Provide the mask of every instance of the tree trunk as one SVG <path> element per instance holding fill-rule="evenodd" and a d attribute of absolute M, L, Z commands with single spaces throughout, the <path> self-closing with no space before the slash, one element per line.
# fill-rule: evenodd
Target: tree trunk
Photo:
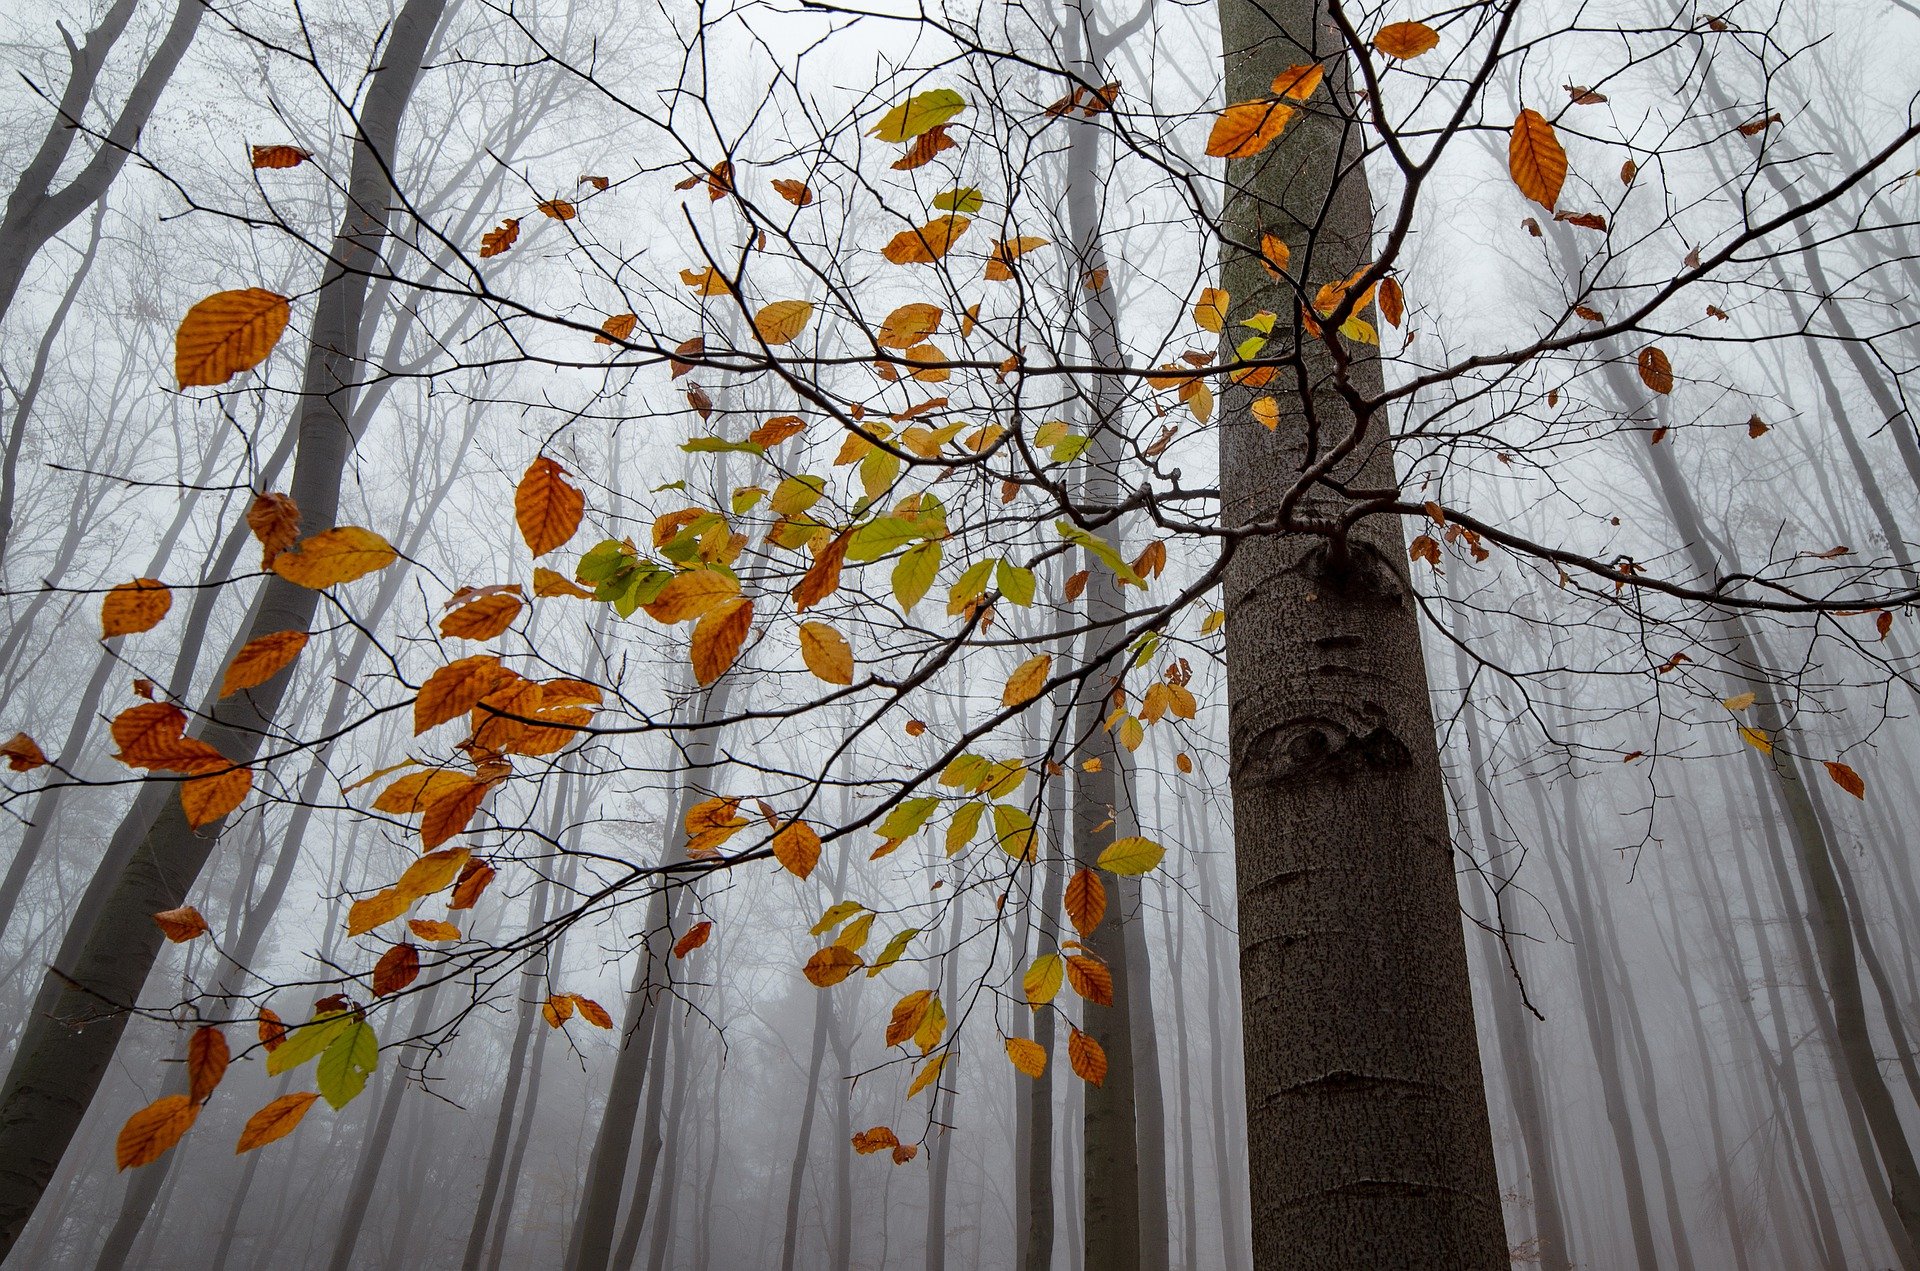
<path fill-rule="evenodd" d="M 10 1250 L 39 1201 L 98 1086 L 157 954 L 162 936 L 149 915 L 180 906 L 205 863 L 221 825 L 189 828 L 177 798 L 168 796 L 123 873 L 107 883 L 111 890 L 76 959 L 65 969 L 50 1013 L 30 1021 L 0 1097 L 0 1257 Z M 333 525 L 344 465 L 356 439 L 348 425 L 367 271 L 374 266 L 386 237 L 392 192 L 389 173 L 402 116 L 446 0 L 408 0 L 393 24 L 381 64 L 368 90 L 348 186 L 347 205 L 317 306 L 298 421 L 299 449 L 291 493 L 300 507 L 303 532 L 312 533 Z M 197 735 L 235 763 L 250 762 L 267 734 L 289 675 L 218 705 Z M 247 637 L 310 627 L 320 595 L 276 577 L 267 581 Z M 172 794 L 172 782 L 143 790 Z"/>
<path fill-rule="evenodd" d="M 1480 1065 L 1440 767 L 1401 526 L 1372 518 L 1335 540 L 1304 533 L 1257 534 L 1238 540 L 1224 578 L 1230 769 L 1236 831 L 1255 1263 L 1260 1269 L 1498 1271 L 1509 1264 Z M 1255 248 L 1264 232 L 1282 236 L 1315 280 L 1340 280 L 1371 259 L 1371 216 L 1345 52 L 1322 0 L 1220 0 L 1228 102 L 1261 98 L 1286 66 L 1327 59 L 1328 97 L 1292 122 L 1285 143 L 1229 165 L 1221 271 L 1236 323 L 1263 309 L 1283 315 L 1279 345 L 1299 305 L 1292 285 L 1268 278 Z M 1230 529 L 1274 518 L 1281 498 L 1348 428 L 1365 431 L 1330 477 L 1372 490 L 1396 486 L 1383 418 L 1356 418 L 1335 384 L 1336 368 L 1323 340 L 1301 339 L 1302 371 L 1279 370 L 1279 425 L 1271 431 L 1251 419 L 1252 391 L 1238 384 L 1223 393 L 1220 465 L 1224 525 Z M 1362 397 L 1381 390 L 1378 355 L 1361 345 L 1343 372 Z M 1339 517 L 1347 500 L 1319 487 L 1297 509 L 1302 517 Z"/>

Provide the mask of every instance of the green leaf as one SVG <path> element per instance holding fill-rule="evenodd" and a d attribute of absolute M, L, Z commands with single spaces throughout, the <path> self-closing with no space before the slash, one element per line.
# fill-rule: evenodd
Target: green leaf
<path fill-rule="evenodd" d="M 914 523 L 898 517 L 882 516 L 863 525 L 854 531 L 848 541 L 846 559 L 847 563 L 865 563 L 887 555 L 920 536 L 918 528 Z"/>
<path fill-rule="evenodd" d="M 994 825 L 996 838 L 1003 851 L 1017 860 L 1030 864 L 1035 858 L 1035 824 L 1031 815 L 1023 808 L 1014 804 L 1000 803 L 994 805 Z"/>
<path fill-rule="evenodd" d="M 1035 577 L 1031 570 L 1013 564 L 1003 558 L 996 567 L 995 584 L 997 590 L 1008 600 L 1020 607 L 1029 607 L 1034 599 L 1036 586 Z"/>
<path fill-rule="evenodd" d="M 958 187 L 937 195 L 932 201 L 933 208 L 969 215 L 977 214 L 984 206 L 984 199 L 981 191 L 975 187 Z"/>
<path fill-rule="evenodd" d="M 943 547 L 939 541 L 921 543 L 904 553 L 896 564 L 892 574 L 892 586 L 896 600 L 904 613 L 909 613 L 924 598 L 937 576 L 943 558 Z"/>
<path fill-rule="evenodd" d="M 582 556 L 576 568 L 575 578 L 582 583 L 598 583 L 607 581 L 623 570 L 632 567 L 637 558 L 631 546 L 620 540 L 609 539 L 600 542 Z"/>
<path fill-rule="evenodd" d="M 988 804 L 983 801 L 975 800 L 964 803 L 951 819 L 945 838 L 945 852 L 950 857 L 956 855 L 971 843 L 976 836 Z"/>
<path fill-rule="evenodd" d="M 994 569 L 995 559 L 989 558 L 976 562 L 967 568 L 951 588 L 949 600 L 949 613 L 953 615 L 984 594 L 989 579 Z"/>
<path fill-rule="evenodd" d="M 768 492 L 765 488 L 750 486 L 735 489 L 731 497 L 730 507 L 734 514 L 738 515 L 746 512 L 758 505 Z"/>
<path fill-rule="evenodd" d="M 378 1039 L 373 1029 L 362 1021 L 354 1021 L 326 1048 L 316 1068 L 316 1081 L 321 1093 L 335 1109 L 339 1109 L 362 1092 L 378 1061 Z"/>
<path fill-rule="evenodd" d="M 1023 783 L 1028 773 L 1028 766 L 1020 760 L 1002 760 L 994 762 L 978 788 L 980 792 L 991 798 L 999 798 L 1011 795 L 1017 791 Z"/>
<path fill-rule="evenodd" d="M 1134 656 L 1129 668 L 1137 668 L 1149 662 L 1163 642 L 1160 632 L 1146 632 L 1136 640 L 1133 647 Z"/>
<path fill-rule="evenodd" d="M 877 499 L 891 489 L 898 478 L 902 467 L 902 461 L 899 456 L 889 451 L 875 448 L 860 461 L 859 470 L 863 489 L 868 497 Z"/>
<path fill-rule="evenodd" d="M 920 928 L 908 928 L 894 935 L 883 948 L 880 954 L 868 967 L 866 973 L 869 978 L 875 977 L 890 966 L 898 962 L 912 938 L 919 934 Z"/>
<path fill-rule="evenodd" d="M 325 1051 L 354 1022 L 347 1012 L 330 1012 L 316 1017 L 313 1021 L 290 1030 L 284 1042 L 268 1055 L 266 1066 L 268 1075 L 277 1076 L 297 1068 Z"/>
<path fill-rule="evenodd" d="M 876 832 L 888 839 L 901 840 L 909 838 L 925 825 L 940 801 L 935 797 L 921 797 L 905 801 L 893 808 Z"/>
<path fill-rule="evenodd" d="M 966 99 L 952 89 L 943 88 L 916 94 L 903 103 L 894 107 L 870 130 L 869 134 L 887 143 L 905 143 L 947 122 L 967 107 Z"/>
<path fill-rule="evenodd" d="M 1055 463 L 1070 463 L 1076 460 L 1086 451 L 1092 440 L 1089 435 L 1071 434 L 1059 441 L 1051 447 L 1051 456 Z"/>
<path fill-rule="evenodd" d="M 785 478 L 775 487 L 770 502 L 771 509 L 779 515 L 791 517 L 807 511 L 819 501 L 825 488 L 825 478 L 816 475 L 806 474 Z"/>
<path fill-rule="evenodd" d="M 1131 584 L 1145 589 L 1146 583 L 1121 556 L 1118 551 L 1098 536 L 1075 525 L 1069 521 L 1062 519 L 1055 522 L 1056 528 L 1062 537 L 1086 550 L 1108 566 L 1123 583 Z"/>
<path fill-rule="evenodd" d="M 765 446 L 749 441 L 730 441 L 723 438 L 710 436 L 694 438 L 682 444 L 681 449 L 688 453 L 744 453 L 759 456 L 765 456 Z"/>
<path fill-rule="evenodd" d="M 648 563 L 631 574 L 618 594 L 611 598 L 615 608 L 622 618 L 628 618 L 636 611 L 656 599 L 676 575 L 674 571 L 662 568 Z M 596 599 L 601 598 L 596 591 Z"/>
<path fill-rule="evenodd" d="M 969 791 L 977 790 L 980 785 L 987 780 L 992 770 L 992 762 L 985 757 L 977 754 L 967 753 L 954 758 L 940 774 L 938 781 L 942 786 L 965 789 Z"/>
<path fill-rule="evenodd" d="M 1164 848 L 1153 841 L 1139 836 L 1131 836 L 1117 840 L 1102 852 L 1096 862 L 1099 867 L 1115 874 L 1133 876 L 1146 874 L 1158 865 L 1165 855 Z"/>

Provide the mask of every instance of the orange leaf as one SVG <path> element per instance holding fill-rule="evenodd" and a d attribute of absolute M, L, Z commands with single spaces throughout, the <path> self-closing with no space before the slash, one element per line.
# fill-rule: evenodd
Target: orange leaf
<path fill-rule="evenodd" d="M 692 952 L 706 944 L 710 937 L 713 926 L 712 921 L 702 921 L 693 925 L 673 946 L 673 956 L 677 959 L 684 959 Z"/>
<path fill-rule="evenodd" d="M 816 986 L 824 989 L 844 980 L 864 964 L 860 955 L 839 945 L 830 945 L 819 950 L 809 958 L 803 969 L 806 978 Z"/>
<path fill-rule="evenodd" d="M 1304 101 L 1311 97 L 1322 81 L 1324 73 L 1323 65 L 1315 64 L 1290 66 L 1273 80 L 1270 91 L 1275 95 L 1289 97 L 1298 101 Z"/>
<path fill-rule="evenodd" d="M 956 214 L 938 217 L 917 229 L 904 230 L 894 236 L 883 250 L 884 257 L 894 264 L 931 263 L 944 257 L 958 239 L 971 226 L 970 218 Z"/>
<path fill-rule="evenodd" d="M 1050 654 L 1040 654 L 1022 663 L 1009 677 L 1003 689 L 1003 705 L 1011 707 L 1030 701 L 1039 695 L 1044 688 L 1050 672 L 1052 659 Z"/>
<path fill-rule="evenodd" d="M 116 1163 L 119 1170 L 143 1166 L 152 1162 L 176 1145 L 195 1121 L 199 1106 L 187 1095 L 176 1094 L 161 1097 L 128 1118 L 119 1133 L 116 1143 Z"/>
<path fill-rule="evenodd" d="M 420 828 L 423 849 L 430 850 L 465 830 L 491 786 L 490 782 L 468 779 L 463 786 L 450 789 L 425 807 Z"/>
<path fill-rule="evenodd" d="M 277 344 L 290 319 L 288 298 L 261 288 L 217 292 L 191 306 L 176 332 L 175 349 L 176 378 L 180 388 L 219 385 L 263 362 Z"/>
<path fill-rule="evenodd" d="M 1294 108 L 1274 100 L 1258 99 L 1229 104 L 1217 117 L 1210 132 L 1205 152 L 1208 156 L 1233 159 L 1250 157 L 1259 153 L 1279 137 L 1294 112 Z"/>
<path fill-rule="evenodd" d="M 387 889 L 354 902 L 350 908 L 347 925 L 348 936 L 359 936 L 404 914 L 411 905 L 414 898 L 396 889 Z"/>
<path fill-rule="evenodd" d="M 1393 277 L 1389 276 L 1382 279 L 1378 285 L 1376 297 L 1376 304 L 1380 316 L 1393 327 L 1398 328 L 1401 324 L 1404 313 L 1404 299 L 1400 285 Z"/>
<path fill-rule="evenodd" d="M 225 770 L 193 778 L 182 784 L 180 791 L 182 807 L 189 825 L 197 829 L 221 820 L 239 806 L 251 791 L 253 771 L 246 767 L 233 767 L 224 759 L 214 761 Z"/>
<path fill-rule="evenodd" d="M 288 1029 L 278 1014 L 268 1007 L 262 1007 L 258 1017 L 258 1035 L 267 1052 L 271 1053 L 283 1043 Z"/>
<path fill-rule="evenodd" d="M 537 210 L 550 218 L 562 221 L 574 219 L 577 214 L 575 206 L 566 200 L 554 199 L 539 202 L 536 206 Z"/>
<path fill-rule="evenodd" d="M 229 1046 L 220 1028 L 208 1024 L 196 1030 L 190 1038 L 188 1047 L 189 1099 L 196 1104 L 204 1103 L 218 1085 L 229 1065 L 230 1059 Z"/>
<path fill-rule="evenodd" d="M 393 945 L 377 962 L 372 975 L 371 989 L 375 997 L 383 997 L 402 990 L 417 978 L 420 971 L 419 950 L 411 942 Z"/>
<path fill-rule="evenodd" d="M 482 237 L 482 244 L 479 256 L 484 259 L 503 254 L 516 242 L 519 234 L 519 220 L 515 218 L 507 218 L 497 227 L 484 233 Z"/>
<path fill-rule="evenodd" d="M 817 833 L 804 821 L 794 819 L 773 836 L 771 848 L 776 858 L 782 866 L 801 879 L 807 878 L 816 866 L 821 853 L 821 841 Z"/>
<path fill-rule="evenodd" d="M 299 542 L 294 548 L 277 553 L 270 562 L 273 571 L 296 585 L 316 590 L 349 582 L 386 567 L 397 559 L 397 553 L 382 536 L 361 527 L 346 526 L 329 529 Z"/>
<path fill-rule="evenodd" d="M 1533 109 L 1523 109 L 1516 120 L 1510 137 L 1509 160 L 1510 173 L 1516 185 L 1525 196 L 1551 211 L 1554 207 L 1568 171 L 1567 158 L 1551 124 Z"/>
<path fill-rule="evenodd" d="M 1008 281 L 1012 279 L 1011 264 L 1027 253 L 1048 244 L 1048 239 L 1031 236 L 1021 236 L 997 242 L 990 255 L 984 275 L 987 281 Z"/>
<path fill-rule="evenodd" d="M 592 590 L 580 586 L 556 571 L 543 567 L 536 567 L 533 574 L 534 596 L 543 598 L 564 597 L 591 599 L 594 594 Z"/>
<path fill-rule="evenodd" d="M 297 1092 L 281 1096 L 271 1101 L 248 1119 L 236 1146 L 236 1155 L 255 1149 L 284 1137 L 297 1127 L 319 1095 L 312 1092 Z"/>
<path fill-rule="evenodd" d="M 1091 957 L 1077 954 L 1067 957 L 1065 968 L 1066 978 L 1074 991 L 1084 999 L 1096 1005 L 1109 1006 L 1113 1004 L 1114 986 L 1110 970 L 1101 962 Z"/>
<path fill-rule="evenodd" d="M 1037 1042 L 1024 1038 L 1006 1038 L 1005 1043 L 1006 1052 L 1010 1061 L 1017 1070 L 1030 1077 L 1038 1079 L 1044 1075 L 1048 1057 L 1046 1050 Z"/>
<path fill-rule="evenodd" d="M 515 492 L 515 517 L 524 539 L 535 556 L 543 555 L 567 543 L 578 529 L 584 508 L 584 495 L 564 480 L 566 469 L 542 454 L 530 464 Z"/>
<path fill-rule="evenodd" d="M 941 308 L 930 303 L 912 303 L 898 307 L 890 312 L 875 335 L 875 342 L 882 347 L 908 349 L 922 342 L 928 336 L 938 331 L 944 314 Z"/>
<path fill-rule="evenodd" d="M 703 686 L 711 684 L 729 669 L 737 657 L 751 628 L 754 604 L 750 599 L 740 598 L 722 604 L 709 611 L 695 626 L 690 645 L 690 660 L 698 683 Z"/>
<path fill-rule="evenodd" d="M 461 938 L 461 933 L 458 927 L 450 923 L 438 920 L 412 919 L 408 922 L 408 929 L 418 938 L 430 942 L 451 942 Z"/>
<path fill-rule="evenodd" d="M 1070 1025 L 1069 1058 L 1072 1070 L 1084 1080 L 1093 1085 L 1102 1085 L 1107 1072 L 1107 1060 L 1104 1050 L 1096 1040 Z"/>
<path fill-rule="evenodd" d="M 237 653 L 225 672 L 219 694 L 223 698 L 233 693 L 258 686 L 292 662 L 304 648 L 310 636 L 303 631 L 283 631 L 258 637 L 250 641 Z"/>
<path fill-rule="evenodd" d="M 456 660 L 435 671 L 423 685 L 416 699 L 414 711 L 415 735 L 468 712 L 483 698 L 514 674 L 502 668 L 497 657 L 482 654 Z"/>
<path fill-rule="evenodd" d="M 757 335 L 770 347 L 789 343 L 800 335 L 810 320 L 814 307 L 811 303 L 797 300 L 785 300 L 771 303 L 760 309 L 753 318 L 753 326 Z"/>
<path fill-rule="evenodd" d="M 572 999 L 582 1018 L 595 1027 L 612 1030 L 613 1022 L 611 1015 L 596 1001 L 575 994 Z"/>
<path fill-rule="evenodd" d="M 840 575 L 848 547 L 849 532 L 842 532 L 819 553 L 792 593 L 796 609 L 802 612 L 834 593 L 838 589 Z"/>
<path fill-rule="evenodd" d="M 899 1147 L 899 1139 L 889 1127 L 879 1126 L 854 1134 L 851 1141 L 856 1151 L 864 1155 Z"/>
<path fill-rule="evenodd" d="M 943 151 L 956 148 L 957 144 L 946 134 L 946 124 L 928 130 L 918 137 L 901 158 L 895 161 L 890 167 L 895 170 L 911 170 L 923 166 Z"/>
<path fill-rule="evenodd" d="M 595 337 L 595 343 L 608 344 L 626 340 L 633 332 L 637 324 L 637 315 L 629 312 L 617 315 L 609 316 L 601 325 L 602 334 Z"/>
<path fill-rule="evenodd" d="M 926 1020 L 934 1005 L 933 993 L 929 990 L 919 990 L 904 995 L 892 1009 L 884 1038 L 886 1047 L 899 1046 L 912 1039 Z"/>
<path fill-rule="evenodd" d="M 1065 894 L 1066 911 L 1075 929 L 1083 936 L 1093 931 L 1102 920 L 1107 902 L 1104 886 L 1095 870 L 1084 868 L 1077 871 L 1068 882 Z"/>
<path fill-rule="evenodd" d="M 251 152 L 251 167 L 255 169 L 285 169 L 295 167 L 313 157 L 310 151 L 289 144 L 253 145 Z"/>
<path fill-rule="evenodd" d="M 489 640 L 505 632 L 523 608 L 521 597 L 510 592 L 485 596 L 455 608 L 440 621 L 440 633 L 445 636 L 480 641 Z"/>
<path fill-rule="evenodd" d="M 209 928 L 201 914 L 192 905 L 152 914 L 152 919 L 169 941 L 175 943 L 184 943 L 208 932 Z"/>
<path fill-rule="evenodd" d="M 1389 24 L 1377 32 L 1372 45 L 1384 55 L 1404 60 L 1415 58 L 1437 46 L 1440 36 L 1431 28 L 1422 23 L 1408 21 Z"/>
<path fill-rule="evenodd" d="M 718 570 L 694 569 L 681 572 L 672 579 L 652 602 L 645 606 L 648 616 L 666 626 L 703 616 L 725 602 L 738 597 L 741 586 L 736 578 Z"/>
<path fill-rule="evenodd" d="M 102 601 L 102 617 L 103 639 L 146 631 L 157 625 L 170 610 L 172 599 L 170 589 L 157 579 L 140 578 L 113 587 Z"/>

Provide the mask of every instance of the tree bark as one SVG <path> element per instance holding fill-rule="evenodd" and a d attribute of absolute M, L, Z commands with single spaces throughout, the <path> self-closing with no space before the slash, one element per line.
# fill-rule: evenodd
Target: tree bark
<path fill-rule="evenodd" d="M 1480 1065 L 1440 768 L 1401 527 L 1376 517 L 1334 540 L 1303 532 L 1259 533 L 1238 540 L 1224 578 L 1231 784 L 1236 828 L 1255 1265 L 1263 1269 L 1500 1271 L 1509 1264 Z M 1328 96 L 1291 122 L 1285 143 L 1229 165 L 1221 261 L 1234 324 L 1263 309 L 1281 315 L 1277 344 L 1285 344 L 1300 303 L 1292 284 L 1269 279 L 1256 251 L 1263 232 L 1284 237 L 1311 284 L 1344 278 L 1371 259 L 1372 222 L 1345 51 L 1322 0 L 1220 0 L 1227 101 L 1259 99 L 1287 66 L 1325 60 Z M 1275 518 L 1282 495 L 1351 428 L 1359 437 L 1331 478 L 1374 490 L 1397 485 L 1382 419 L 1356 418 L 1335 382 L 1340 373 L 1363 398 L 1381 390 L 1379 358 L 1363 345 L 1341 373 L 1322 339 L 1300 339 L 1301 367 L 1277 372 L 1278 426 L 1271 431 L 1251 419 L 1252 390 L 1238 384 L 1224 392 L 1219 452 L 1224 525 L 1230 530 Z M 1302 517 L 1339 517 L 1346 499 L 1319 488 L 1298 508 Z"/>

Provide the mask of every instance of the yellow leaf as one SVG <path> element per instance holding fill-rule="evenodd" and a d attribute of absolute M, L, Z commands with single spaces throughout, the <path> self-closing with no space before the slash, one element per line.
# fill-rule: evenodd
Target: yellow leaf
<path fill-rule="evenodd" d="M 1051 1002 L 1058 992 L 1064 980 L 1065 972 L 1064 958 L 1057 954 L 1044 954 L 1036 957 L 1023 975 L 1022 986 L 1029 1005 L 1035 1007 Z"/>
<path fill-rule="evenodd" d="M 388 889 L 354 902 L 349 911 L 347 930 L 349 936 L 358 936 L 404 914 L 411 905 L 413 899 L 396 889 Z"/>
<path fill-rule="evenodd" d="M 799 641 L 803 658 L 809 670 L 817 677 L 829 683 L 847 685 L 853 681 L 854 661 L 849 643 L 839 631 L 830 625 L 819 622 L 804 622 L 799 629 Z"/>
<path fill-rule="evenodd" d="M 239 1138 L 235 1151 L 238 1156 L 284 1137 L 297 1127 L 319 1095 L 312 1092 L 295 1092 L 275 1098 L 248 1119 Z"/>
<path fill-rule="evenodd" d="M 802 879 L 807 878 L 816 866 L 821 853 L 821 841 L 817 833 L 805 821 L 795 820 L 786 825 L 772 837 L 771 849 L 779 863 L 791 873 Z"/>
<path fill-rule="evenodd" d="M 1773 749 L 1773 744 L 1764 730 L 1749 726 L 1741 726 L 1738 731 L 1742 740 L 1762 753 L 1770 755 Z"/>
<path fill-rule="evenodd" d="M 904 143 L 948 122 L 966 108 L 967 102 L 961 94 L 952 89 L 940 88 L 916 94 L 887 112 L 868 134 L 888 143 Z"/>
<path fill-rule="evenodd" d="M 1523 109 L 1516 120 L 1510 137 L 1509 164 L 1512 179 L 1524 195 L 1551 211 L 1556 203 L 1568 170 L 1567 158 L 1551 124 L 1533 109 Z"/>
<path fill-rule="evenodd" d="M 1144 837 L 1132 836 L 1118 839 L 1101 853 L 1096 863 L 1101 868 L 1118 875 L 1135 876 L 1146 874 L 1159 864 L 1165 853 L 1160 845 Z"/>
<path fill-rule="evenodd" d="M 584 495 L 565 480 L 566 469 L 542 454 L 529 465 L 516 489 L 514 502 L 515 518 L 524 540 L 535 557 L 543 555 L 567 543 L 577 531 L 584 509 Z"/>
<path fill-rule="evenodd" d="M 347 583 L 386 567 L 396 560 L 398 554 L 384 538 L 368 529 L 348 526 L 322 531 L 275 555 L 270 563 L 273 571 L 294 584 L 315 590 Z"/>
<path fill-rule="evenodd" d="M 258 686 L 290 664 L 304 648 L 310 636 L 303 631 L 283 631 L 258 637 L 250 641 L 237 653 L 225 672 L 219 694 L 223 698 L 233 693 Z"/>
<path fill-rule="evenodd" d="M 711 684 L 729 669 L 737 657 L 751 628 L 753 616 L 753 602 L 745 597 L 725 602 L 707 612 L 695 626 L 690 647 L 690 660 L 697 682 L 703 686 Z"/>
<path fill-rule="evenodd" d="M 277 344 L 290 319 L 288 299 L 275 293 L 257 288 L 217 292 L 191 306 L 176 332 L 175 351 L 176 378 L 180 388 L 219 385 L 263 362 Z"/>
<path fill-rule="evenodd" d="M 472 855 L 467 848 L 454 848 L 431 852 L 415 860 L 404 872 L 391 890 L 405 898 L 408 902 L 437 892 L 453 884 Z"/>
<path fill-rule="evenodd" d="M 768 346 L 782 345 L 792 341 L 803 331 L 811 317 L 814 307 L 811 303 L 797 300 L 786 300 L 771 303 L 760 309 L 752 321 L 756 332 Z"/>
<path fill-rule="evenodd" d="M 1204 151 L 1208 156 L 1233 159 L 1250 157 L 1259 153 L 1280 135 L 1294 112 L 1294 108 L 1273 100 L 1257 99 L 1228 105 L 1215 120 Z"/>
<path fill-rule="evenodd" d="M 907 1097 L 911 1098 L 936 1081 L 948 1055 L 942 1054 L 927 1061 L 908 1088 Z"/>
<path fill-rule="evenodd" d="M 1205 330 L 1216 333 L 1223 331 L 1230 300 L 1229 293 L 1221 288 L 1204 288 L 1192 312 L 1195 322 Z"/>
<path fill-rule="evenodd" d="M 195 1121 L 199 1107 L 188 1095 L 176 1094 L 161 1097 L 128 1118 L 118 1135 L 115 1152 L 117 1168 L 121 1170 L 147 1165 L 176 1145 Z"/>
<path fill-rule="evenodd" d="M 1373 40 L 1373 46 L 1384 55 L 1404 60 L 1417 57 L 1437 46 L 1440 36 L 1431 28 L 1420 22 L 1406 21 L 1393 23 L 1381 28 Z"/>
<path fill-rule="evenodd" d="M 505 632 L 524 606 L 520 596 L 511 592 L 488 595 L 456 607 L 441 620 L 440 631 L 443 636 L 480 641 L 489 640 Z"/>
<path fill-rule="evenodd" d="M 1010 675 L 1003 689 L 1003 705 L 1011 707 L 1033 700 L 1043 691 L 1050 672 L 1052 659 L 1050 654 L 1039 654 L 1025 661 Z"/>
<path fill-rule="evenodd" d="M 736 577 L 718 570 L 698 569 L 685 571 L 675 576 L 652 602 L 644 607 L 650 618 L 666 626 L 703 616 L 725 602 L 739 596 L 740 585 Z"/>
<path fill-rule="evenodd" d="M 1752 705 L 1756 699 L 1756 694 L 1750 691 L 1725 699 L 1722 704 L 1725 708 L 1731 711 L 1739 711 L 1744 710 Z"/>
<path fill-rule="evenodd" d="M 1274 397 L 1264 396 L 1255 400 L 1251 405 L 1251 414 L 1254 421 L 1271 431 L 1276 429 L 1279 421 L 1279 405 Z"/>
<path fill-rule="evenodd" d="M 912 1039 L 926 1018 L 934 1002 L 934 996 L 931 990 L 919 990 L 905 995 L 893 1006 L 885 1033 L 885 1045 L 889 1048 L 903 1044 Z"/>
<path fill-rule="evenodd" d="M 114 586 L 103 599 L 101 615 L 103 638 L 143 632 L 156 626 L 170 610 L 172 598 L 170 589 L 158 579 L 141 578 Z"/>
<path fill-rule="evenodd" d="M 408 922 L 409 930 L 419 939 L 431 942 L 447 942 L 461 939 L 461 933 L 458 927 L 448 922 L 438 920 L 414 919 Z"/>
<path fill-rule="evenodd" d="M 564 597 L 591 599 L 594 594 L 592 590 L 580 586 L 556 571 L 543 567 L 536 567 L 533 574 L 534 596 L 543 598 Z"/>
<path fill-rule="evenodd" d="M 1024 1038 L 1006 1038 L 1005 1043 L 1006 1052 L 1010 1061 L 1017 1070 L 1030 1077 L 1037 1079 L 1044 1075 L 1048 1057 L 1046 1050 L 1037 1042 Z"/>

